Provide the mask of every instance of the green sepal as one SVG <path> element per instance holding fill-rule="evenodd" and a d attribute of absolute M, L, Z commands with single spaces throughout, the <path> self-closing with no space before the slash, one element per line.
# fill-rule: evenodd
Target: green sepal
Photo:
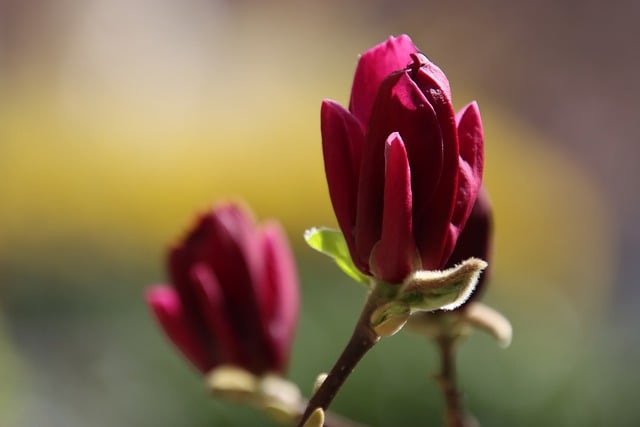
<path fill-rule="evenodd" d="M 275 374 L 256 375 L 240 367 L 232 365 L 222 365 L 215 368 L 206 375 L 207 388 L 217 397 L 229 401 L 249 405 L 262 410 L 284 425 L 293 425 L 299 417 L 302 397 L 298 387 L 293 383 Z"/>
<path fill-rule="evenodd" d="M 501 313 L 489 306 L 479 302 L 471 302 L 462 313 L 462 318 L 465 323 L 477 329 L 484 331 L 496 339 L 500 347 L 505 348 L 509 346 L 511 342 L 513 333 L 512 327 L 508 319 Z"/>
<path fill-rule="evenodd" d="M 306 231 L 304 235 L 305 240 L 310 247 L 332 258 L 341 270 L 350 277 L 358 282 L 369 286 L 371 281 L 369 277 L 360 272 L 354 264 L 351 258 L 347 244 L 342 233 L 338 230 L 326 228 L 318 228 L 314 227 Z"/>
<path fill-rule="evenodd" d="M 473 257 L 452 268 L 442 271 L 416 271 L 406 278 L 400 289 L 397 299 L 408 305 L 414 311 L 452 310 L 463 304 L 475 289 L 480 273 L 488 266 L 485 261 Z"/>
<path fill-rule="evenodd" d="M 375 309 L 370 317 L 370 326 L 378 336 L 383 337 L 392 336 L 402 328 L 410 317 L 411 315 L 411 308 L 405 303 L 401 301 L 393 300 Z"/>

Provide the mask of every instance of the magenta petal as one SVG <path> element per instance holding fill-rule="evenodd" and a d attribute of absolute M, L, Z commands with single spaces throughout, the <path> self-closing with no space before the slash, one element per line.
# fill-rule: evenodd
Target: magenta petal
<path fill-rule="evenodd" d="M 205 260 L 209 255 L 208 251 L 209 247 L 208 242 L 213 238 L 214 230 L 214 215 L 211 211 L 199 216 L 194 226 L 187 234 L 181 244 L 173 246 L 169 251 L 167 263 L 170 276 L 170 280 L 178 293 L 185 309 L 186 314 L 194 324 L 198 324 L 202 323 L 202 317 L 198 307 L 198 296 L 195 292 L 192 281 L 191 269 L 193 264 Z"/>
<path fill-rule="evenodd" d="M 247 334 L 260 329 L 261 323 L 259 308 L 259 302 L 263 296 L 262 291 L 257 284 L 260 271 L 260 262 L 257 238 L 254 234 L 253 229 L 254 225 L 253 220 L 235 206 L 230 205 L 216 209 L 216 214 L 212 217 L 211 236 L 206 246 L 202 248 L 202 258 L 198 260 L 205 262 L 215 273 L 227 303 L 230 308 L 229 314 L 236 327 L 241 329 L 236 333 Z"/>
<path fill-rule="evenodd" d="M 170 280 L 181 299 L 188 317 L 190 317 L 196 325 L 200 319 L 197 312 L 192 308 L 197 306 L 197 297 L 193 291 L 189 274 L 191 259 L 194 256 L 187 246 L 175 246 L 169 250 L 167 263 L 169 271 Z"/>
<path fill-rule="evenodd" d="M 392 37 L 368 50 L 360 57 L 355 74 L 352 88 L 349 109 L 358 119 L 361 123 L 365 124 L 369 122 L 375 98 L 382 81 L 391 73 L 404 68 L 411 62 L 410 55 L 418 50 L 407 35 L 401 35 L 397 37 Z"/>
<path fill-rule="evenodd" d="M 194 285 L 194 290 L 198 296 L 199 309 L 203 316 L 207 328 L 208 334 L 211 338 L 210 344 L 212 352 L 216 353 L 221 363 L 231 363 L 248 367 L 249 356 L 243 352 L 242 345 L 237 340 L 233 326 L 230 322 L 226 310 L 227 309 L 221 289 L 215 274 L 202 263 L 194 265 L 192 272 L 192 278 Z"/>
<path fill-rule="evenodd" d="M 352 254 L 354 245 L 353 229 L 355 225 L 358 184 L 364 136 L 360 125 L 352 114 L 334 101 L 326 100 L 322 102 L 321 115 L 322 144 L 325 170 L 331 199 L 338 222 Z"/>
<path fill-rule="evenodd" d="M 145 296 L 147 303 L 152 310 L 155 316 L 169 338 L 182 352 L 201 372 L 205 373 L 218 363 L 207 350 L 206 346 L 194 333 L 188 320 L 185 315 L 185 311 L 177 294 L 173 289 L 167 286 L 156 286 L 146 291 Z"/>
<path fill-rule="evenodd" d="M 484 141 L 483 128 L 479 109 L 476 102 L 472 102 L 461 110 L 456 117 L 458 129 L 458 137 L 460 149 L 459 164 L 458 192 L 456 200 L 456 208 L 452 219 L 452 223 L 462 228 L 474 204 L 481 186 L 484 164 Z"/>
<path fill-rule="evenodd" d="M 480 189 L 469 217 L 462 231 L 459 236 L 454 250 L 445 268 L 449 268 L 471 257 L 479 258 L 489 262 L 489 267 L 484 270 L 473 294 L 471 299 L 477 299 L 481 292 L 489 276 L 491 267 L 491 262 L 492 230 L 493 226 L 491 205 L 485 189 L 483 185 Z"/>
<path fill-rule="evenodd" d="M 368 274 L 371 250 L 381 237 L 385 181 L 385 148 L 387 139 L 391 133 L 399 131 L 397 122 L 404 119 L 407 114 L 405 104 L 412 104 L 411 100 L 405 100 L 403 96 L 391 96 L 396 86 L 407 81 L 412 84 L 409 79 L 404 79 L 404 74 L 392 74 L 382 83 L 374 109 L 371 122 L 363 145 L 362 162 L 358 186 L 358 194 L 356 214 L 355 241 L 356 254 L 353 258 L 357 266 L 365 264 L 363 271 Z"/>
<path fill-rule="evenodd" d="M 385 142 L 390 134 L 397 131 L 401 136 L 406 149 L 411 171 L 414 219 L 413 227 L 415 232 L 422 230 L 430 232 L 429 226 L 434 226 L 429 222 L 440 205 L 434 205 L 434 195 L 440 183 L 443 167 L 443 142 L 435 112 L 420 89 L 406 71 L 392 75 L 383 82 L 375 105 L 370 127 L 363 150 L 363 158 L 361 171 L 356 224 L 356 246 L 359 256 L 366 258 L 376 242 L 380 239 L 385 175 Z M 422 253 L 434 254 L 428 262 L 438 264 L 441 252 L 442 240 L 425 239 L 416 242 Z M 449 223 L 448 216 L 438 224 L 442 229 L 440 235 L 444 236 Z"/>
<path fill-rule="evenodd" d="M 423 54 L 420 53 L 416 55 L 412 55 L 413 62 L 411 68 L 415 71 L 419 70 L 422 75 L 427 76 L 433 86 L 438 88 L 443 94 L 450 104 L 452 100 L 452 96 L 448 79 L 442 70 L 437 65 L 432 62 Z"/>
<path fill-rule="evenodd" d="M 383 218 L 381 239 L 375 246 L 372 252 L 371 268 L 376 276 L 390 283 L 400 283 L 413 269 L 416 263 L 416 250 L 413 235 L 411 177 L 407 155 L 403 141 L 398 133 L 392 133 L 386 143 L 385 157 L 386 163 Z"/>
<path fill-rule="evenodd" d="M 473 102 L 461 110 L 456 117 L 458 125 L 458 135 L 460 147 L 460 153 L 458 165 L 458 187 L 455 206 L 451 222 L 446 250 L 451 253 L 460 232 L 465 225 L 481 186 L 484 162 L 484 146 L 482 122 L 477 104 Z"/>
<path fill-rule="evenodd" d="M 269 304 L 263 304 L 267 311 L 268 318 L 267 320 L 268 332 L 273 351 L 274 360 L 271 366 L 279 371 L 283 371 L 287 365 L 299 311 L 299 301 L 298 278 L 294 259 L 282 230 L 278 224 L 273 222 L 265 225 L 262 234 L 262 241 L 264 257 L 264 270 L 263 279 L 271 298 Z"/>
<path fill-rule="evenodd" d="M 446 184 L 441 181 L 444 172 L 445 145 L 437 114 L 429 100 L 424 96 L 421 90 L 409 76 L 407 72 L 395 87 L 392 96 L 399 99 L 405 98 L 400 108 L 404 108 L 405 113 L 398 116 L 396 127 L 400 132 L 406 148 L 412 174 L 414 233 L 417 245 L 422 255 L 421 262 L 423 268 L 435 268 L 440 261 L 442 241 L 438 236 L 444 236 L 448 223 L 446 216 L 438 221 L 438 216 L 443 207 L 438 198 L 438 190 Z"/>
<path fill-rule="evenodd" d="M 197 261 L 203 262 L 215 273 L 225 302 L 225 310 L 229 321 L 233 326 L 235 336 L 241 339 L 244 353 L 250 356 L 248 365 L 255 372 L 260 372 L 266 368 L 262 363 L 267 359 L 262 355 L 266 348 L 266 322 L 262 315 L 261 303 L 265 291 L 259 284 L 261 269 L 261 261 L 258 237 L 254 230 L 253 218 L 235 204 L 217 207 L 211 218 L 211 231 L 206 244 L 200 247 L 200 257 Z"/>
<path fill-rule="evenodd" d="M 420 252 L 424 269 L 441 269 L 448 258 L 447 241 L 451 219 L 453 214 L 457 190 L 459 146 L 454 112 L 452 106 L 448 85 L 444 76 L 434 72 L 432 66 L 423 66 L 413 72 L 413 78 L 424 94 L 436 115 L 442 138 L 442 170 L 430 203 L 430 209 L 422 209 L 416 212 L 414 227 L 417 245 Z"/>

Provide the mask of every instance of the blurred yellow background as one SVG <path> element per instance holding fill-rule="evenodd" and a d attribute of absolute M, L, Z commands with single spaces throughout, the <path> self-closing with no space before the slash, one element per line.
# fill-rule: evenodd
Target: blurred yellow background
<path fill-rule="evenodd" d="M 44 426 L 153 426 L 272 425 L 253 411 L 216 402 L 206 396 L 200 381 L 160 334 L 141 299 L 145 285 L 165 280 L 164 251 L 189 226 L 194 214 L 227 197 L 247 200 L 259 218 L 276 218 L 284 222 L 299 261 L 303 285 L 303 310 L 290 372 L 307 395 L 317 373 L 328 369 L 348 336 L 364 297 L 363 290 L 348 283 L 328 260 L 304 247 L 301 233 L 310 226 L 335 225 L 323 173 L 319 129 L 319 101 L 331 97 L 346 105 L 358 54 L 392 34 L 409 33 L 416 44 L 448 73 L 457 108 L 476 98 L 481 106 L 486 136 L 486 183 L 495 207 L 496 227 L 493 279 L 484 299 L 510 317 L 515 331 L 513 347 L 502 351 L 484 336 L 473 336 L 460 353 L 461 380 L 468 405 L 484 425 L 631 426 L 640 422 L 629 395 L 639 378 L 630 365 L 640 348 L 631 326 L 638 294 L 624 278 L 638 269 L 628 252 L 637 246 L 636 229 L 626 221 L 637 210 L 634 199 L 617 194 L 620 182 L 629 182 L 628 159 L 622 153 L 628 137 L 616 122 L 592 112 L 617 92 L 588 85 L 606 76 L 583 68 L 582 41 L 558 37 L 567 12 L 560 8 L 534 14 L 523 5 L 492 13 L 464 1 L 456 7 L 425 2 L 321 3 L 282 1 L 105 1 L 68 2 L 3 0 L 0 11 L 0 350 L 0 425 L 11 427 Z M 383 341 L 352 376 L 334 408 L 373 425 L 400 425 L 419 418 L 428 426 L 440 423 L 440 396 L 429 375 L 436 371 L 435 351 L 417 338 L 403 335 Z M 589 3 L 571 27 L 578 32 L 591 19 Z M 529 37 L 535 22 L 549 26 L 542 40 Z M 597 93 L 583 94 L 581 83 Z"/>

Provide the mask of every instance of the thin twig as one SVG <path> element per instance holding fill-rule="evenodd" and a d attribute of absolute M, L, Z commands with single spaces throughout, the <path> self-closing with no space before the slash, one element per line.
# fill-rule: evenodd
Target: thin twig
<path fill-rule="evenodd" d="M 440 349 L 441 359 L 441 371 L 437 378 L 439 383 L 445 400 L 446 408 L 446 423 L 448 427 L 466 427 L 464 411 L 462 405 L 459 392 L 456 385 L 455 348 L 455 341 L 449 336 L 445 335 L 436 339 Z"/>
<path fill-rule="evenodd" d="M 378 342 L 380 337 L 372 330 L 370 323 L 370 317 L 372 313 L 379 305 L 379 297 L 374 290 L 369 296 L 348 343 L 335 364 L 324 381 L 311 398 L 304 413 L 300 420 L 298 427 L 302 427 L 307 419 L 316 408 L 322 408 L 325 412 L 341 387 L 347 378 L 364 355 Z M 324 424 L 327 425 L 329 420 Z"/>

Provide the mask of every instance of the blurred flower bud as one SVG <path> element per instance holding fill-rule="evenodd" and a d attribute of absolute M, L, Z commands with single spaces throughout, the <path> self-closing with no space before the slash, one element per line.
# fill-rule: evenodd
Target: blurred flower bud
<path fill-rule="evenodd" d="M 298 280 L 293 257 L 280 226 L 272 222 L 257 226 L 249 212 L 234 204 L 225 204 L 200 216 L 184 240 L 170 250 L 168 263 L 171 285 L 157 286 L 147 290 L 146 299 L 166 334 L 188 359 L 204 374 L 221 365 L 238 366 L 256 375 L 262 375 L 269 372 L 282 373 L 287 363 L 298 313 L 299 299 Z"/>

